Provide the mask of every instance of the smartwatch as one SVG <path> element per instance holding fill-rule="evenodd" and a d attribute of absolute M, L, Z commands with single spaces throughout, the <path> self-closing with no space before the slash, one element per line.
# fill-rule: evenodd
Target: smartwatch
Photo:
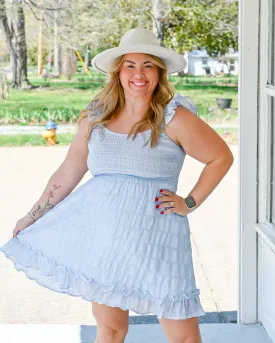
<path fill-rule="evenodd" d="M 191 195 L 189 196 L 185 198 L 184 197 L 184 201 L 188 209 L 192 209 L 193 208 L 196 206 L 196 203 L 193 197 Z"/>

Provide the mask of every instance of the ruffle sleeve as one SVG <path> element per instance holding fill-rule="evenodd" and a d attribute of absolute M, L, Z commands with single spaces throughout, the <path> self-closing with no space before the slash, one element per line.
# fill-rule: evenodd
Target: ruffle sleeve
<path fill-rule="evenodd" d="M 96 108 L 96 105 L 99 100 L 93 100 L 87 105 L 86 109 L 88 118 L 90 121 L 95 120 L 98 116 L 102 114 L 103 110 L 103 108 L 101 107 Z"/>
<path fill-rule="evenodd" d="M 176 108 L 179 106 L 185 107 L 186 108 L 197 116 L 198 115 L 195 103 L 193 101 L 190 97 L 181 95 L 182 94 L 176 93 L 172 100 L 167 104 L 164 110 L 164 118 L 165 124 L 168 124 L 170 120 L 171 120 L 175 113 Z"/>

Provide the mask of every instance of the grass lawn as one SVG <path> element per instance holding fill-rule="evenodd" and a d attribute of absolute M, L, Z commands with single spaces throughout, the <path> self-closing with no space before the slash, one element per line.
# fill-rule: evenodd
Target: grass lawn
<path fill-rule="evenodd" d="M 78 117 L 80 110 L 84 109 L 89 102 L 105 83 L 107 77 L 97 75 L 91 78 L 86 77 L 83 75 L 76 75 L 72 81 L 60 80 L 55 80 L 45 81 L 40 78 L 30 78 L 31 83 L 39 88 L 25 91 L 11 90 L 8 102 L 0 99 L 0 124 L 16 124 L 27 125 L 31 124 L 44 125 L 50 118 L 58 123 L 74 123 Z M 199 116 L 210 123 L 237 123 L 237 112 L 238 102 L 236 79 L 220 78 L 195 78 L 193 77 L 181 78 L 173 76 L 171 79 L 175 87 L 177 92 L 190 97 L 194 100 L 198 110 Z M 229 97 L 233 99 L 231 111 L 209 111 L 209 108 L 216 108 L 215 97 Z"/>
<path fill-rule="evenodd" d="M 41 135 L 37 134 L 26 134 L 22 135 L 4 135 L 0 136 L 0 147 L 7 146 L 40 146 L 44 145 L 46 146 L 47 144 L 45 140 Z M 57 135 L 56 145 L 67 145 L 71 143 L 73 138 L 75 134 L 73 133 L 62 133 L 58 134 Z"/>

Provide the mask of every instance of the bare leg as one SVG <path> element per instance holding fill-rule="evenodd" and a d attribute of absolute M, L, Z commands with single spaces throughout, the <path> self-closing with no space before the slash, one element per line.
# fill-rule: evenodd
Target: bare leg
<path fill-rule="evenodd" d="M 191 318 L 176 320 L 161 318 L 159 321 L 168 340 L 168 343 L 202 343 L 202 339 L 200 334 L 199 323 L 199 317 L 193 317 Z"/>
<path fill-rule="evenodd" d="M 129 310 L 125 311 L 117 307 L 111 307 L 103 304 L 99 304 L 93 301 L 92 305 L 92 309 L 97 325 L 97 334 L 96 339 L 94 343 L 123 343 L 128 331 L 129 323 Z"/>

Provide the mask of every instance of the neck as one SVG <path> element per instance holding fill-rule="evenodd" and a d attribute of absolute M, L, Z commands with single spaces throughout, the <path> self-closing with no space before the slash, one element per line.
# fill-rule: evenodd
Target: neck
<path fill-rule="evenodd" d="M 150 105 L 152 96 L 151 95 L 151 94 L 144 96 L 140 97 L 128 96 L 125 93 L 125 102 L 124 107 L 121 114 L 131 117 L 142 118 L 143 116 L 147 111 Z"/>

